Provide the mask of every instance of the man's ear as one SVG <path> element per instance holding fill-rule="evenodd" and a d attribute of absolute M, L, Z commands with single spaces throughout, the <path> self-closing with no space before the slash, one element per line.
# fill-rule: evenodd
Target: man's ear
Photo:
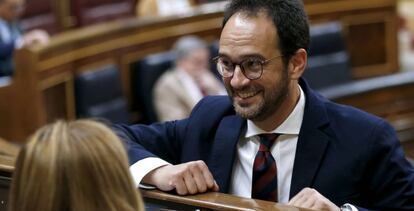
<path fill-rule="evenodd" d="M 294 55 L 293 55 L 289 61 L 288 69 L 289 71 L 289 75 L 291 80 L 298 80 L 302 75 L 305 69 L 307 62 L 307 53 L 305 49 L 301 48 L 302 49 L 298 49 Z"/>

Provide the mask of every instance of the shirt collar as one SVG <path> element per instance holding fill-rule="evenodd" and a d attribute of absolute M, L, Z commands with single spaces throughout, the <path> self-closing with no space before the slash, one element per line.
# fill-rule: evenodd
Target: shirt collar
<path fill-rule="evenodd" d="M 256 126 L 251 120 L 247 120 L 247 128 L 245 137 L 247 138 L 255 136 L 259 134 L 267 133 L 271 132 L 272 133 L 285 134 L 298 135 L 302 124 L 304 114 L 305 102 L 305 96 L 303 91 L 301 87 L 298 85 L 300 92 L 300 96 L 299 100 L 294 109 L 289 115 L 283 122 L 281 125 L 272 131 L 265 131 Z"/>

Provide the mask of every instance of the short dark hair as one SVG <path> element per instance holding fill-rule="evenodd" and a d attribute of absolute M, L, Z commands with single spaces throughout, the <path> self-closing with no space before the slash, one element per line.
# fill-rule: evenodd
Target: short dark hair
<path fill-rule="evenodd" d="M 284 56 L 284 61 L 286 65 L 290 59 L 298 49 L 302 48 L 308 51 L 309 41 L 309 26 L 308 19 L 301 0 L 232 0 L 228 5 L 224 14 L 223 24 L 223 28 L 229 19 L 236 13 L 243 13 L 249 16 L 256 16 L 263 11 L 273 22 L 279 38 L 279 44 L 281 52 Z"/>

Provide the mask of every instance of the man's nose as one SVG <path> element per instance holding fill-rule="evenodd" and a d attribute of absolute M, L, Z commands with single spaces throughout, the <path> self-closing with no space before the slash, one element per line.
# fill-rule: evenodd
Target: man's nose
<path fill-rule="evenodd" d="M 244 75 L 242 70 L 240 66 L 241 65 L 236 65 L 233 76 L 232 77 L 230 83 L 232 87 L 236 89 L 240 89 L 247 85 L 249 83 L 250 79 L 249 79 Z"/>

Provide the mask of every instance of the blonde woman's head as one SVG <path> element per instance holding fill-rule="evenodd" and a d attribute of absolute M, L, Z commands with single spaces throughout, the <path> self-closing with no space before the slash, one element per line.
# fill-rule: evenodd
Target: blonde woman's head
<path fill-rule="evenodd" d="M 24 210 L 42 211 L 63 210 L 143 210 L 140 196 L 128 171 L 128 160 L 123 145 L 117 136 L 105 125 L 89 120 L 78 120 L 71 122 L 59 121 L 38 130 L 30 139 L 19 155 L 14 173 L 9 206 L 11 211 Z"/>

